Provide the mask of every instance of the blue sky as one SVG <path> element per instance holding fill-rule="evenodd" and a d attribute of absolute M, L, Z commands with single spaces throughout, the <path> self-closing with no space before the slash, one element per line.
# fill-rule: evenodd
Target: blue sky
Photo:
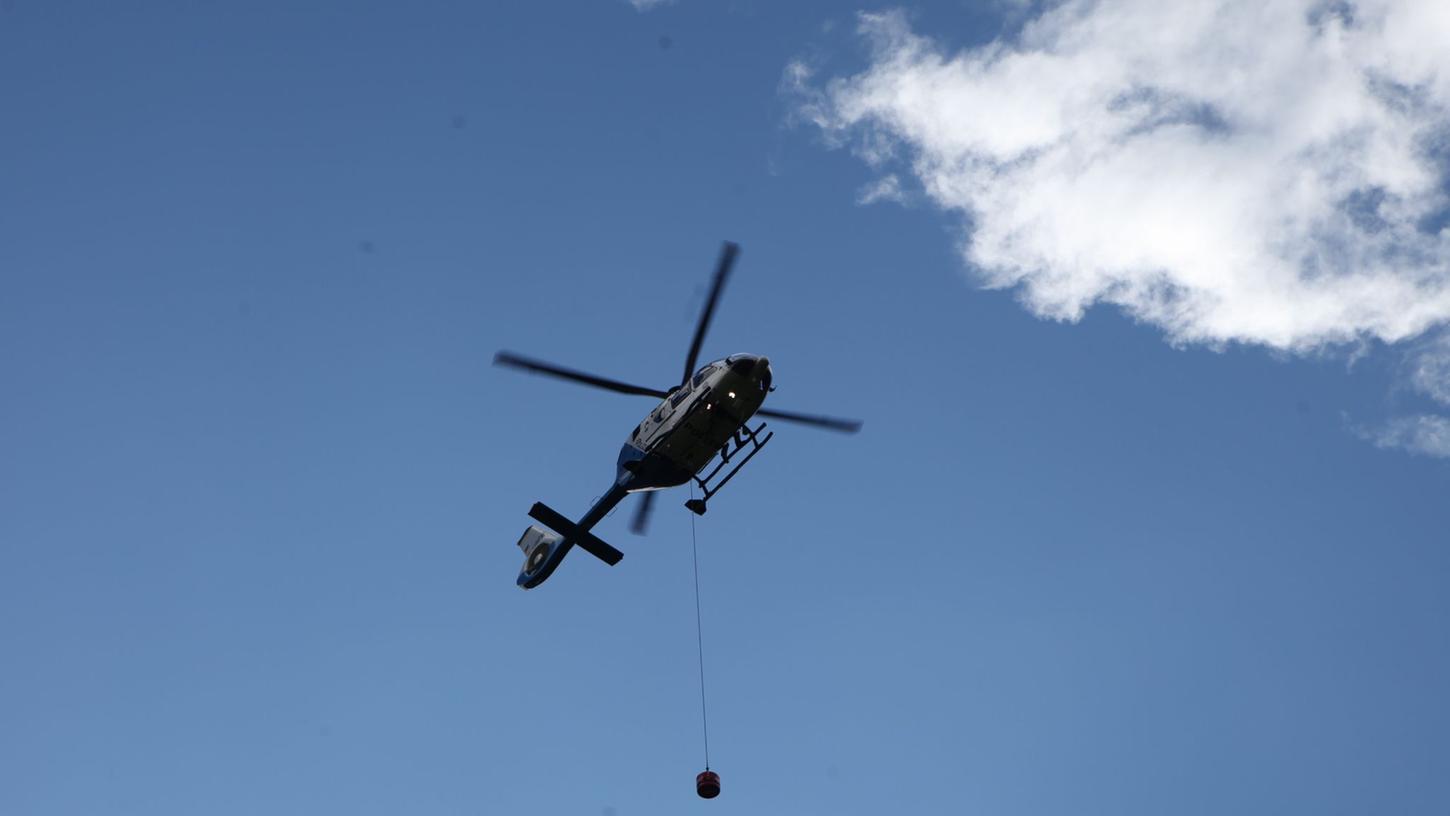
<path fill-rule="evenodd" d="M 13 814 L 492 813 L 1151 814 L 1445 812 L 1450 741 L 1446 463 L 1429 437 L 1393 423 L 1437 419 L 1438 239 L 1413 153 L 1338 157 L 1389 202 L 1341 257 L 1370 259 L 1362 311 L 1322 306 L 1320 323 L 1245 319 L 1298 310 L 1234 298 L 1243 280 L 1176 263 L 1174 234 L 1142 252 L 1167 272 L 1146 282 L 1087 243 L 1052 205 L 1082 191 L 1056 175 L 967 177 L 947 171 L 1031 145 L 1004 140 L 1012 110 L 981 134 L 903 103 L 922 69 L 981 44 L 1054 43 L 1039 7 L 919 3 L 875 19 L 836 3 L 523 4 L 507 10 L 463 4 L 114 5 L 14 0 L 0 5 L 0 284 L 0 654 L 0 811 Z M 647 539 L 627 533 L 628 504 L 596 531 L 627 554 L 614 569 L 576 554 L 538 591 L 516 590 L 517 538 L 536 499 L 575 515 L 608 487 L 618 446 L 652 404 L 489 367 L 499 347 L 651 385 L 676 377 L 721 239 L 744 247 L 703 354 L 767 353 L 777 376 L 772 406 L 865 418 L 855 438 L 787 426 L 698 522 L 713 763 L 725 793 L 701 803 L 690 784 L 701 764 L 687 494 L 665 493 Z M 1367 101 L 1342 115 L 1395 146 L 1418 126 Z M 1005 198 L 1002 180 L 1065 185 L 1049 204 Z M 1127 148 L 1118 178 L 1155 178 L 1176 164 L 1142 166 Z M 1105 201 L 1086 226 L 1105 235 L 1125 218 Z M 1287 302 L 1319 305 L 1337 289 L 1290 289 Z M 1379 52 L 1421 71 L 1414 40 Z M 898 202 L 857 203 L 889 176 Z M 1254 113 L 1214 99 L 1231 124 Z M 1407 276 L 1423 284 L 1416 298 L 1395 300 Z M 1334 223 L 1276 210 L 1287 225 Z M 1444 87 L 1418 84 L 1431 111 Z"/>

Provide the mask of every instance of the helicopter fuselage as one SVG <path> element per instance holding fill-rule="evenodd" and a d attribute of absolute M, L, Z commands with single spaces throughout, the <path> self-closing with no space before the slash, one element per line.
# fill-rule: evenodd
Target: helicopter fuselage
<path fill-rule="evenodd" d="M 701 494 L 684 503 L 687 510 L 703 516 L 709 502 L 774 436 L 763 421 L 753 428 L 747 424 L 755 415 L 852 434 L 861 429 L 860 421 L 760 407 L 772 389 L 772 374 L 767 357 L 738 353 L 695 369 L 708 328 L 740 247 L 727 241 L 723 247 L 681 371 L 682 382 L 668 391 L 602 376 L 499 350 L 493 364 L 546 375 L 613 392 L 662 399 L 656 408 L 636 427 L 620 450 L 614 481 L 577 522 L 541 502 L 535 502 L 528 515 L 543 526 L 530 525 L 517 542 L 525 561 L 516 583 L 526 589 L 538 586 L 552 574 L 569 550 L 577 546 L 613 567 L 624 554 L 589 531 L 631 493 L 643 493 L 630 529 L 641 535 L 647 528 L 655 491 L 688 483 L 698 484 Z M 719 463 L 704 472 L 718 455 Z"/>
<path fill-rule="evenodd" d="M 527 589 L 539 585 L 552 574 L 572 546 L 578 545 L 613 550 L 589 535 L 589 531 L 630 493 L 659 490 L 684 484 L 706 467 L 758 410 L 771 389 L 772 374 L 767 357 L 738 354 L 704 365 L 685 383 L 670 391 L 654 410 L 634 429 L 618 455 L 615 481 L 576 524 L 560 518 L 552 523 L 556 530 L 568 524 L 568 534 L 559 538 L 530 527 L 524 537 L 536 536 L 517 580 L 518 586 Z"/>
<path fill-rule="evenodd" d="M 621 448 L 617 464 L 616 485 L 628 492 L 655 490 L 681 485 L 703 469 L 760 407 L 770 389 L 771 373 L 768 358 L 738 354 L 705 365 L 685 384 L 671 391 L 635 429 Z"/>

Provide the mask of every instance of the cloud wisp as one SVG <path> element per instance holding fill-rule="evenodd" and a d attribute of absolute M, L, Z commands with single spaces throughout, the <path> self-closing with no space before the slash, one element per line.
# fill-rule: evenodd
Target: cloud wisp
<path fill-rule="evenodd" d="M 904 204 L 907 199 L 899 178 L 896 174 L 889 174 L 863 187 L 858 193 L 857 202 L 863 205 L 886 201 Z"/>
<path fill-rule="evenodd" d="M 1369 340 L 1398 344 L 1450 322 L 1450 203 L 1446 196 L 1450 143 L 1450 5 L 1440 0 L 1161 3 L 1156 0 L 1069 0 L 1052 5 L 1011 37 L 958 52 L 914 31 L 903 13 L 861 14 L 859 29 L 870 45 L 871 64 L 858 75 L 819 80 L 804 63 L 788 67 L 785 80 L 804 116 L 877 168 L 905 163 L 930 202 L 964 217 L 964 258 L 986 287 L 1015 289 L 1026 307 L 1041 317 L 1075 321 L 1094 303 L 1113 304 L 1181 344 L 1253 344 L 1296 353 Z M 1449 342 L 1413 373 L 1417 389 L 1450 404 Z"/>
<path fill-rule="evenodd" d="M 1381 427 L 1361 432 L 1362 436 L 1381 448 L 1403 449 L 1412 453 L 1438 457 L 1450 457 L 1450 418 L 1437 415 L 1419 414 L 1392 419 Z"/>

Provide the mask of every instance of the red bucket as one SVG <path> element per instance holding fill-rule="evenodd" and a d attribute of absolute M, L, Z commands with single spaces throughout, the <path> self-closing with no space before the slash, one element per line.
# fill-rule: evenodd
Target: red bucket
<path fill-rule="evenodd" d="M 698 795 L 702 798 L 711 799 L 719 795 L 721 788 L 719 775 L 712 771 L 706 770 L 697 775 L 696 782 Z"/>

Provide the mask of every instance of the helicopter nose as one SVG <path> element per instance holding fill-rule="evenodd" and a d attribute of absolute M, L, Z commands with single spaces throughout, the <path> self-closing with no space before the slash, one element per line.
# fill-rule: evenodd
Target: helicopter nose
<path fill-rule="evenodd" d="M 730 363 L 731 370 L 742 376 L 758 376 L 769 367 L 769 361 L 767 357 L 741 354 L 733 357 Z"/>

